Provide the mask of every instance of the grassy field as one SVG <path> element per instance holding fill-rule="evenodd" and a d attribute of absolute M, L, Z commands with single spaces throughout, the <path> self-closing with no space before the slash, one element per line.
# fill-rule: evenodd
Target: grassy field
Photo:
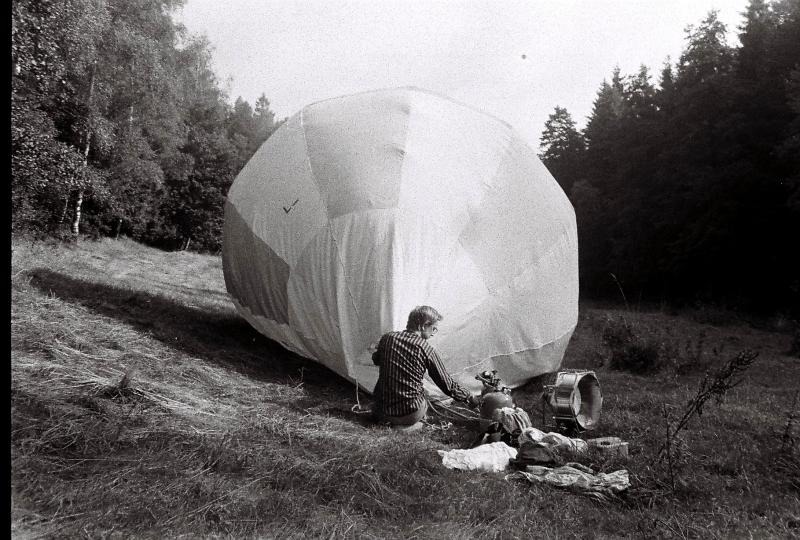
<path fill-rule="evenodd" d="M 592 465 L 602 470 L 628 468 L 633 486 L 622 499 L 605 504 L 577 494 L 504 479 L 504 474 L 458 472 L 444 469 L 435 450 L 459 447 L 475 436 L 462 427 L 435 422 L 413 435 L 399 435 L 350 411 L 357 399 L 368 404 L 368 397 L 321 366 L 292 355 L 252 330 L 235 312 L 225 293 L 220 258 L 183 252 L 165 253 L 122 239 L 62 246 L 12 240 L 11 291 L 11 531 L 14 538 L 305 538 L 771 538 L 800 537 L 800 465 L 798 433 L 800 363 L 788 322 L 779 317 L 755 323 L 721 311 L 622 310 L 617 306 L 582 305 L 579 325 L 565 357 L 565 367 L 594 368 L 605 397 L 600 426 L 588 436 L 618 436 L 630 443 L 631 457 L 626 463 L 599 460 Z M 672 472 L 655 458 L 666 437 L 665 410 L 678 419 L 704 376 L 748 348 L 759 354 L 740 385 L 728 391 L 722 402 L 709 401 L 674 441 L 675 457 Z M 659 370 L 637 374 L 608 367 L 616 361 L 605 337 L 621 324 L 636 331 L 629 341 L 645 344 Z M 537 424 L 541 385 L 534 382 L 513 395 Z"/>

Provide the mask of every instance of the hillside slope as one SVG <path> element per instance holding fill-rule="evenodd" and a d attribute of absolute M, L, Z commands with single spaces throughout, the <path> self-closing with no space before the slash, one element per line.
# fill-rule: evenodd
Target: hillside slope
<path fill-rule="evenodd" d="M 617 435 L 632 444 L 628 463 L 597 463 L 602 468 L 627 467 L 634 485 L 624 499 L 606 505 L 572 493 L 505 480 L 503 474 L 461 473 L 444 469 L 435 450 L 461 447 L 475 436 L 463 427 L 436 420 L 416 435 L 399 435 L 350 410 L 357 402 L 368 406 L 369 398 L 323 367 L 291 354 L 252 330 L 235 312 L 225 293 L 219 257 L 156 250 L 122 239 L 63 246 L 13 240 L 11 275 L 11 379 L 12 535 L 18 538 L 65 537 L 414 537 L 418 538 L 637 537 L 784 537 L 799 534 L 800 517 L 797 431 L 789 419 L 800 410 L 797 400 L 800 360 L 787 354 L 792 344 L 789 334 L 757 329 L 733 318 L 699 322 L 698 313 L 628 312 L 614 308 L 582 306 L 580 323 L 565 358 L 565 366 L 596 369 L 605 396 L 600 428 L 587 436 Z M 720 405 L 712 403 L 684 431 L 681 459 L 670 476 L 653 461 L 665 433 L 664 408 L 677 417 L 696 390 L 706 368 L 713 369 L 746 348 L 759 352 L 756 363 Z M 661 344 L 662 369 L 646 376 L 608 369 L 610 352 L 600 338 L 622 317 L 648 339 Z M 534 383 L 515 392 L 515 398 L 537 423 L 541 387 Z"/>

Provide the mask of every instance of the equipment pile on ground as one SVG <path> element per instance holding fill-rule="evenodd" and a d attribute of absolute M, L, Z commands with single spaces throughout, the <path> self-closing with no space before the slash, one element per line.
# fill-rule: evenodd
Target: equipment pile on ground
<path fill-rule="evenodd" d="M 608 501 L 623 492 L 630 486 L 627 470 L 622 469 L 611 473 L 596 473 L 586 465 L 570 462 L 564 464 L 563 455 L 582 454 L 590 449 L 627 458 L 629 444 L 616 437 L 606 437 L 587 440 L 572 438 L 557 432 L 545 432 L 533 427 L 529 415 L 514 403 L 507 388 L 501 387 L 496 372 L 485 372 L 476 377 L 484 383 L 482 418 L 491 421 L 482 436 L 469 449 L 437 450 L 445 467 L 458 470 L 498 472 L 512 466 L 518 470 L 505 476 L 507 480 L 523 479 L 533 483 L 542 483 L 562 488 Z M 597 380 L 593 372 L 558 373 L 555 384 L 546 389 L 545 399 L 553 403 L 557 425 L 569 433 L 591 429 L 596 426 L 602 401 Z"/>

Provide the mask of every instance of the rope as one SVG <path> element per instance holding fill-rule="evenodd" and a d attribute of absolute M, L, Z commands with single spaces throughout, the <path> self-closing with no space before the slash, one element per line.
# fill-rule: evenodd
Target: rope
<path fill-rule="evenodd" d="M 430 409 L 441 417 L 451 421 L 456 420 L 452 415 L 468 421 L 475 420 L 479 418 L 478 414 L 472 411 L 468 411 L 469 415 L 461 413 L 453 408 L 440 404 L 437 406 L 425 395 L 425 399 Z M 355 397 L 356 403 L 351 408 L 351 412 L 358 414 L 371 414 L 373 410 L 365 409 L 361 406 L 359 392 L 359 384 L 357 379 L 355 379 Z"/>
<path fill-rule="evenodd" d="M 479 418 L 478 414 L 470 411 L 471 415 L 466 415 L 444 405 L 439 405 L 443 410 L 438 409 L 436 405 L 426 396 L 426 400 L 430 408 L 437 414 L 449 420 L 453 420 L 452 416 L 451 418 L 447 416 L 451 414 L 466 420 L 475 420 Z"/>
<path fill-rule="evenodd" d="M 355 382 L 355 394 L 356 404 L 351 407 L 351 412 L 358 414 L 370 414 L 373 412 L 369 409 L 365 409 L 361 407 L 359 396 L 359 383 L 356 377 Z"/>

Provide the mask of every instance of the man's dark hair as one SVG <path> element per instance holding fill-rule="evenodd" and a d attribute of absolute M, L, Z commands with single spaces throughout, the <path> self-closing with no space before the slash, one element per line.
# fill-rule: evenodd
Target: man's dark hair
<path fill-rule="evenodd" d="M 406 330 L 416 331 L 421 327 L 441 321 L 444 318 L 432 306 L 416 306 L 409 314 Z"/>

